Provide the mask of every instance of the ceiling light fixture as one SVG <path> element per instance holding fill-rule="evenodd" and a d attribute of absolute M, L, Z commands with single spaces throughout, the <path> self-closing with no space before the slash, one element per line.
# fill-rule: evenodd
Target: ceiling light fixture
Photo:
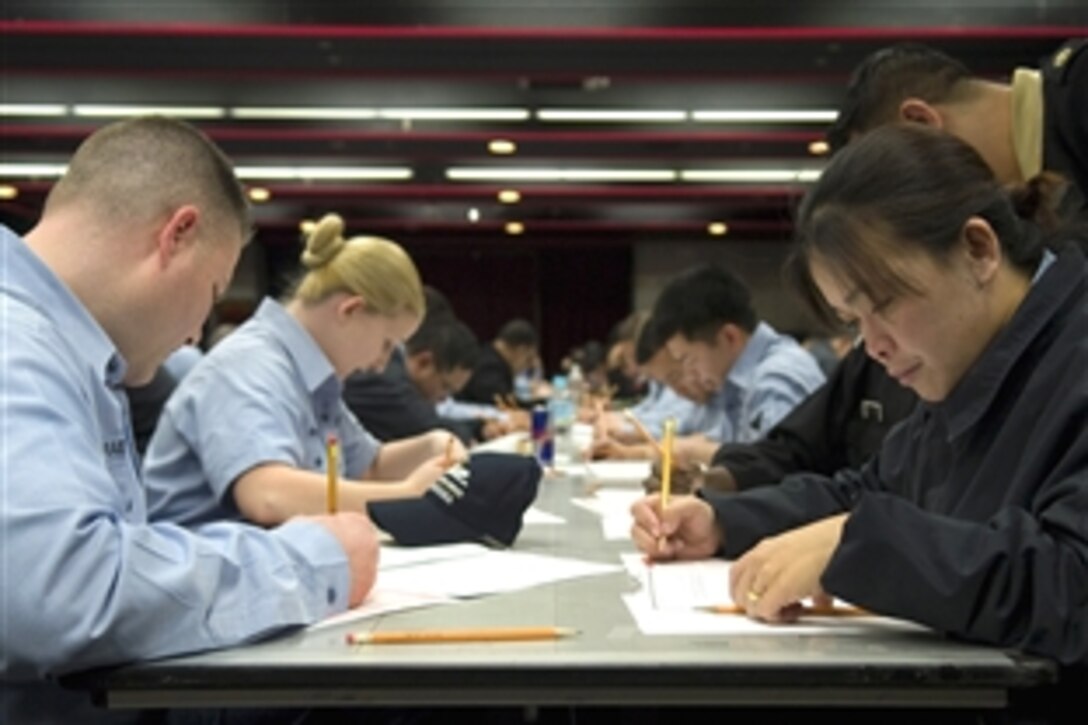
<path fill-rule="evenodd" d="M 378 110 L 369 108 L 297 107 L 235 107 L 230 109 L 230 117 L 246 120 L 370 120 L 378 117 Z"/>
<path fill-rule="evenodd" d="M 508 155 L 516 153 L 517 149 L 516 143 L 512 141 L 504 139 L 494 139 L 489 142 L 488 146 L 488 150 L 491 154 L 498 155 Z"/>
<path fill-rule="evenodd" d="M 817 169 L 751 169 L 747 170 L 733 169 L 726 170 L 689 170 L 681 171 L 680 176 L 683 181 L 694 182 L 756 183 L 803 183 L 812 182 L 818 179 L 821 172 Z"/>
<path fill-rule="evenodd" d="M 33 117 L 62 116 L 68 114 L 68 109 L 66 105 L 56 104 L 0 104 L 0 116 L 11 117 Z"/>
<path fill-rule="evenodd" d="M 0 177 L 19 178 L 58 177 L 63 175 L 67 167 L 63 164 L 33 163 L 0 163 Z"/>
<path fill-rule="evenodd" d="M 19 192 L 17 187 L 3 183 L 0 187 L 0 200 L 12 200 L 17 198 Z"/>
<path fill-rule="evenodd" d="M 454 167 L 446 170 L 446 178 L 456 181 L 565 181 L 569 182 L 586 181 L 668 182 L 676 180 L 676 172 L 668 169 L 575 169 L 543 168 L 500 168 Z"/>
<path fill-rule="evenodd" d="M 240 166 L 235 168 L 235 173 L 240 179 L 314 180 L 401 180 L 413 178 L 412 169 L 401 167 L 284 167 Z"/>
<path fill-rule="evenodd" d="M 271 197 L 271 193 L 267 188 L 261 187 L 252 187 L 246 192 L 250 200 L 258 203 L 267 202 Z"/>
<path fill-rule="evenodd" d="M 530 115 L 528 110 L 516 108 L 387 108 L 378 110 L 378 116 L 383 119 L 406 120 L 457 121 L 521 121 L 528 120 Z"/>
<path fill-rule="evenodd" d="M 220 107 L 183 106 L 125 105 L 113 104 L 98 104 L 94 105 L 73 105 L 73 112 L 76 116 L 87 117 L 126 117 L 148 115 L 159 115 L 180 118 L 200 119 L 221 118 L 226 115 L 225 109 Z"/>
<path fill-rule="evenodd" d="M 514 204 L 519 203 L 521 199 L 521 195 L 519 191 L 512 189 L 502 189 L 497 194 L 497 198 L 500 203 L 507 204 Z"/>
<path fill-rule="evenodd" d="M 726 234 L 728 230 L 728 226 L 722 222 L 710 222 L 707 229 L 709 234 L 715 236 L 722 236 Z"/>
<path fill-rule="evenodd" d="M 830 146 L 828 142 L 823 140 L 817 140 L 811 142 L 808 146 L 808 150 L 811 155 L 818 156 L 826 155 L 830 150 Z"/>
<path fill-rule="evenodd" d="M 516 221 L 510 221 L 505 224 L 504 229 L 507 234 L 512 235 L 519 235 L 525 232 L 525 228 L 523 223 Z"/>
<path fill-rule="evenodd" d="M 692 112 L 691 119 L 697 122 L 732 123 L 814 123 L 825 124 L 834 122 L 839 112 L 833 110 L 813 109 L 815 110 L 697 110 Z"/>
<path fill-rule="evenodd" d="M 537 120 L 551 122 L 658 122 L 669 123 L 687 121 L 688 113 L 682 110 L 629 110 L 607 109 L 541 109 L 536 112 Z"/>

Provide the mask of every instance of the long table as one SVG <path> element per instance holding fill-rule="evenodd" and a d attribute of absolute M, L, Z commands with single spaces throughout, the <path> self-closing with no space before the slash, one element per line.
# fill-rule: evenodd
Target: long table
<path fill-rule="evenodd" d="M 577 628 L 577 637 L 536 642 L 351 647 L 345 643 L 345 632 L 359 628 L 358 623 L 296 633 L 245 647 L 85 673 L 67 679 L 65 685 L 91 690 L 107 707 L 361 706 L 366 705 L 599 705 L 616 706 L 673 705 L 922 708 L 992 710 L 1006 707 L 1011 693 L 1052 683 L 1058 674 L 1050 661 L 953 641 L 929 632 L 883 632 L 865 635 L 646 636 L 639 631 L 620 598 L 637 584 L 623 571 L 444 605 L 384 615 L 377 624 L 377 630 L 473 626 L 552 625 Z M 536 506 L 566 519 L 566 525 L 525 526 L 515 549 L 617 563 L 620 552 L 633 551 L 631 543 L 604 540 L 597 516 L 571 504 L 571 497 L 583 493 L 583 482 L 577 475 L 544 479 Z"/>

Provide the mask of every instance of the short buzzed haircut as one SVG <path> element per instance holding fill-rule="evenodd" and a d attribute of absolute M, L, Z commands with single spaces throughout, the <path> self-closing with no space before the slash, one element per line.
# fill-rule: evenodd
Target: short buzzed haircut
<path fill-rule="evenodd" d="M 513 347 L 535 347 L 538 343 L 538 337 L 535 329 L 531 323 L 523 319 L 514 319 L 503 325 L 498 334 L 497 338 L 507 345 Z"/>
<path fill-rule="evenodd" d="M 847 145 L 853 137 L 896 120 L 902 100 L 913 97 L 934 104 L 957 98 L 966 86 L 964 82 L 972 80 L 973 76 L 964 64 L 942 52 L 925 45 L 914 43 L 901 43 L 877 51 L 867 57 L 854 70 L 836 120 L 827 133 L 827 139 L 832 151 L 837 151 Z"/>
<path fill-rule="evenodd" d="M 70 161 L 66 172 L 54 186 L 46 200 L 44 213 L 72 204 L 83 204 L 104 220 L 118 224 L 165 215 L 186 204 L 198 205 L 212 220 L 212 224 L 238 222 L 244 239 L 251 233 L 248 202 L 230 162 L 220 149 L 200 131 L 186 122 L 161 116 L 143 116 L 110 124 L 96 131 L 81 144 Z"/>
<path fill-rule="evenodd" d="M 448 313 L 428 314 L 424 321 L 417 330 L 407 341 L 405 346 L 409 356 L 428 351 L 433 355 L 435 367 L 444 372 L 458 369 L 471 370 L 475 367 L 479 353 L 479 345 L 475 335 L 468 326 Z"/>

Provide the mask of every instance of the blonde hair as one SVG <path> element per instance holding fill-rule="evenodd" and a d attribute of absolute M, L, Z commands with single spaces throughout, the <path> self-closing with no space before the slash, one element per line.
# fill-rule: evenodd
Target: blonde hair
<path fill-rule="evenodd" d="M 344 239 L 344 221 L 337 214 L 328 214 L 321 219 L 307 239 L 300 261 L 307 270 L 296 287 L 292 297 L 306 304 L 316 304 L 341 291 L 363 297 L 370 312 L 390 316 L 404 312 L 420 318 L 426 309 L 420 276 L 410 256 L 396 243 L 379 237 L 365 236 Z"/>

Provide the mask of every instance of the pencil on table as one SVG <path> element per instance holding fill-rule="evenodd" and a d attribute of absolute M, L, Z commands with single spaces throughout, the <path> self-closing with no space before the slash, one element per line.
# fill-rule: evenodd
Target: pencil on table
<path fill-rule="evenodd" d="M 338 504 L 338 483 L 339 473 L 338 469 L 339 451 L 338 437 L 331 433 L 327 437 L 326 443 L 327 489 L 327 510 L 329 514 L 337 514 Z"/>
<path fill-rule="evenodd" d="M 562 627 L 496 627 L 490 628 L 440 629 L 373 632 L 353 632 L 346 635 L 347 644 L 416 644 L 476 642 L 525 641 L 557 639 L 577 634 L 578 630 Z"/>
<path fill-rule="evenodd" d="M 629 410 L 625 410 L 624 415 L 635 427 L 647 442 L 651 444 L 659 455 L 662 455 L 662 449 L 659 443 L 653 437 L 633 412 Z"/>

